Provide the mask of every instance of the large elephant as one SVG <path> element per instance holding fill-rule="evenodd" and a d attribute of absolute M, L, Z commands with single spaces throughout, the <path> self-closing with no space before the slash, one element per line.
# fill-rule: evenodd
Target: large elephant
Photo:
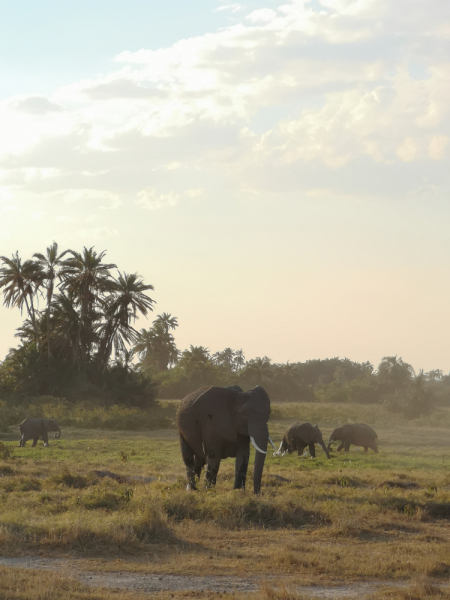
<path fill-rule="evenodd" d="M 322 434 L 317 425 L 314 426 L 310 423 L 295 423 L 285 430 L 282 441 L 278 450 L 274 455 L 285 454 L 286 452 L 291 453 L 297 450 L 299 457 L 303 454 L 305 448 L 309 445 L 309 450 L 311 458 L 315 457 L 315 443 L 319 444 L 323 449 L 326 454 L 328 459 L 330 458 L 328 451 L 323 440 Z"/>
<path fill-rule="evenodd" d="M 19 426 L 20 432 L 22 436 L 19 445 L 20 447 L 24 447 L 26 442 L 31 439 L 33 439 L 32 447 L 36 446 L 39 437 L 41 437 L 44 442 L 44 446 L 48 446 L 48 432 L 55 432 L 54 436 L 57 440 L 61 434 L 61 430 L 56 419 L 50 418 L 26 418 Z"/>
<path fill-rule="evenodd" d="M 199 389 L 183 399 L 177 413 L 177 419 L 182 457 L 185 464 L 188 482 L 187 489 L 196 490 L 196 480 L 200 477 L 202 468 L 206 465 L 206 477 L 207 485 L 215 485 L 221 459 L 236 457 L 234 489 L 245 488 L 251 441 L 256 451 L 254 470 L 254 493 L 259 494 L 268 441 L 276 449 L 269 436 L 267 423 L 270 415 L 270 399 L 265 390 L 259 386 L 248 392 L 239 391 L 237 385 L 229 388 L 213 387 Z"/>
<path fill-rule="evenodd" d="M 333 430 L 329 438 L 328 449 L 329 450 L 333 441 L 341 441 L 341 443 L 337 449 L 338 452 L 343 448 L 347 453 L 351 444 L 364 447 L 366 453 L 370 447 L 375 453 L 378 453 L 378 438 L 376 432 L 368 425 L 361 423 L 359 424 L 347 424 Z"/>

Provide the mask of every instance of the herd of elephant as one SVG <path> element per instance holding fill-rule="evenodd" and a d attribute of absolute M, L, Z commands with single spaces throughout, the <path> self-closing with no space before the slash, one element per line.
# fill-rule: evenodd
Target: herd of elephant
<path fill-rule="evenodd" d="M 177 414 L 177 420 L 182 457 L 185 464 L 188 482 L 187 489 L 194 490 L 203 468 L 206 464 L 206 482 L 209 487 L 215 484 L 221 459 L 235 457 L 235 476 L 234 489 L 245 487 L 251 442 L 256 451 L 254 465 L 254 493 L 259 494 L 268 442 L 273 446 L 276 455 L 297 451 L 300 456 L 308 445 L 310 456 L 315 457 L 315 443 L 321 445 L 328 458 L 332 441 L 341 441 L 338 451 L 344 448 L 347 452 L 351 444 L 378 452 L 377 435 L 372 428 L 364 424 L 347 424 L 333 430 L 326 448 L 319 428 L 308 423 L 291 425 L 285 432 L 278 451 L 270 438 L 267 424 L 270 416 L 270 399 L 265 390 L 259 386 L 247 392 L 235 385 L 227 388 L 215 387 L 204 387 L 183 398 Z"/>
<path fill-rule="evenodd" d="M 347 453 L 351 444 L 363 447 L 366 452 L 370 448 L 378 454 L 377 435 L 371 427 L 365 424 L 347 424 L 333 430 L 326 447 L 319 428 L 308 423 L 295 423 L 286 430 L 278 450 L 273 443 L 269 435 L 268 422 L 270 415 L 270 399 L 265 390 L 259 386 L 245 393 L 239 386 L 224 387 L 204 387 L 188 395 L 182 400 L 177 413 L 177 421 L 182 458 L 185 464 L 188 482 L 187 490 L 195 490 L 203 468 L 206 464 L 206 486 L 215 485 L 221 460 L 230 457 L 235 457 L 235 476 L 234 489 L 245 488 L 251 443 L 256 451 L 254 466 L 254 493 L 259 495 L 268 442 L 275 450 L 274 455 L 282 455 L 296 451 L 301 455 L 308 446 L 311 457 L 315 457 L 315 444 L 319 444 L 330 459 L 329 451 L 333 441 L 341 441 L 337 451 L 344 449 Z M 20 447 L 32 438 L 34 447 L 40 437 L 44 440 L 44 446 L 48 446 L 48 432 L 55 432 L 55 438 L 59 438 L 62 433 L 56 419 L 42 418 L 28 418 L 19 425 L 21 436 Z"/>

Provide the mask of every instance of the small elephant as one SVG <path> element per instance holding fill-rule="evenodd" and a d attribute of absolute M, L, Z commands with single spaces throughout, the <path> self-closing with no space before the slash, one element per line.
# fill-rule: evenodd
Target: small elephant
<path fill-rule="evenodd" d="M 19 444 L 20 447 L 24 447 L 26 442 L 31 439 L 33 439 L 32 447 L 36 446 L 39 437 L 41 437 L 44 442 L 44 446 L 48 447 L 48 432 L 55 432 L 54 437 L 55 439 L 59 439 L 61 434 L 61 430 L 56 420 L 51 418 L 27 418 L 18 426 L 22 437 Z"/>
<path fill-rule="evenodd" d="M 254 470 L 254 493 L 259 494 L 268 441 L 276 449 L 269 436 L 267 423 L 270 415 L 270 400 L 265 390 L 259 386 L 245 393 L 236 386 L 228 388 L 215 387 L 201 388 L 182 399 L 177 415 L 177 421 L 182 457 L 185 464 L 188 482 L 187 490 L 196 490 L 196 480 L 200 477 L 202 469 L 206 465 L 206 481 L 209 486 L 215 485 L 221 459 L 236 457 L 234 489 L 245 488 L 251 442 L 256 451 Z"/>
<path fill-rule="evenodd" d="M 378 453 L 378 438 L 376 432 L 368 425 L 361 423 L 359 424 L 347 424 L 333 430 L 330 436 L 328 446 L 328 450 L 330 450 L 332 441 L 341 441 L 341 443 L 337 449 L 338 452 L 343 448 L 347 453 L 351 444 L 364 447 L 366 453 L 370 447 L 375 453 Z"/>
<path fill-rule="evenodd" d="M 305 448 L 309 445 L 309 450 L 311 458 L 315 458 L 315 443 L 319 444 L 323 449 L 326 454 L 328 459 L 330 458 L 328 451 L 323 440 L 322 434 L 317 425 L 314 426 L 310 423 L 296 423 L 287 428 L 283 436 L 283 439 L 278 450 L 274 455 L 285 454 L 286 452 L 291 453 L 297 450 L 299 457 L 303 454 Z"/>

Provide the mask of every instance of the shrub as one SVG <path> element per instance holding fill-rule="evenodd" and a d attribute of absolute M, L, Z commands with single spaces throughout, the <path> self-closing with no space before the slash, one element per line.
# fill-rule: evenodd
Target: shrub
<path fill-rule="evenodd" d="M 9 445 L 3 444 L 5 443 L 0 442 L 0 460 L 6 460 L 14 458 L 13 453 L 13 447 Z"/>

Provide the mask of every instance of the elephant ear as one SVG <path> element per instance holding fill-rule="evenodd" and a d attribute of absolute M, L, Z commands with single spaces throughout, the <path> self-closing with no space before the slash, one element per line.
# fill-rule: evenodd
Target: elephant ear
<path fill-rule="evenodd" d="M 216 435 L 226 440 L 234 442 L 237 441 L 237 433 L 233 417 L 234 408 L 238 394 L 236 391 L 227 388 L 215 387 L 211 387 L 200 396 L 196 403 L 203 426 L 212 429 Z"/>

